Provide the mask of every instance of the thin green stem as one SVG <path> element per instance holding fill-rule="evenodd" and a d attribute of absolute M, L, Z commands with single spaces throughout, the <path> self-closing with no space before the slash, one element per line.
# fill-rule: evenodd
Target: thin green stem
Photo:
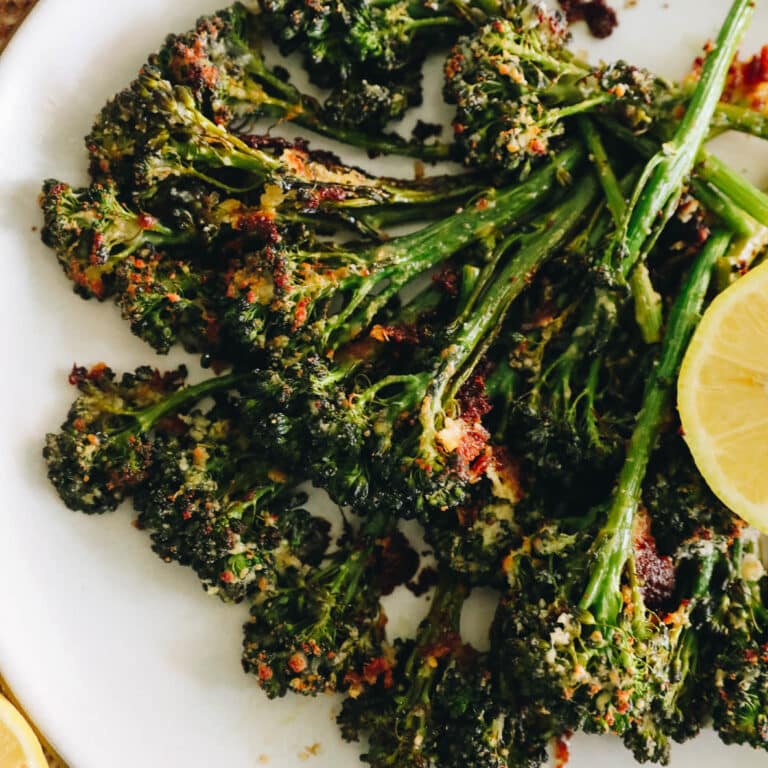
<path fill-rule="evenodd" d="M 742 208 L 761 224 L 768 226 L 768 196 L 746 181 L 743 176 L 727 166 L 724 162 L 714 155 L 706 151 L 702 151 L 699 155 L 696 167 L 696 172 L 700 179 L 704 179 L 716 187 L 737 205 Z"/>
<path fill-rule="evenodd" d="M 138 431 L 145 432 L 151 429 L 160 418 L 179 409 L 188 403 L 197 401 L 214 392 L 233 387 L 246 378 L 247 374 L 231 374 L 223 376 L 210 378 L 197 384 L 183 387 L 177 390 L 169 396 L 152 406 L 132 414 L 140 426 Z"/>
<path fill-rule="evenodd" d="M 599 184 L 591 172 L 578 181 L 570 191 L 565 201 L 552 212 L 543 215 L 532 225 L 532 231 L 519 237 L 519 249 L 494 278 L 480 300 L 482 310 L 475 313 L 462 325 L 451 341 L 452 354 L 448 355 L 441 365 L 441 370 L 452 375 L 445 380 L 450 380 L 449 398 L 454 396 L 501 329 L 502 322 L 511 305 L 529 283 L 533 275 L 545 260 L 562 247 L 596 199 Z M 444 378 L 442 374 L 435 378 L 440 383 Z"/>
<path fill-rule="evenodd" d="M 570 174 L 582 159 L 582 150 L 578 147 L 572 147 L 565 150 L 555 159 L 531 175 L 524 183 L 511 186 L 500 191 L 490 190 L 473 203 L 454 215 L 411 234 L 396 238 L 374 247 L 368 251 L 371 273 L 367 279 L 369 286 L 360 285 L 360 291 L 369 294 L 375 285 L 380 285 L 383 277 L 390 278 L 387 286 L 360 306 L 360 310 L 354 313 L 344 310 L 329 323 L 324 334 L 324 345 L 334 348 L 347 341 L 368 325 L 396 293 L 415 277 L 438 265 L 468 245 L 483 240 L 491 240 L 517 224 L 557 187 L 563 174 Z"/>
<path fill-rule="evenodd" d="M 643 252 L 646 242 L 667 221 L 660 221 L 660 213 L 670 209 L 670 200 L 679 198 L 685 178 L 690 172 L 707 136 L 711 120 L 720 98 L 728 71 L 741 39 L 754 12 L 754 0 L 734 0 L 713 48 L 704 63 L 701 74 L 685 113 L 673 137 L 648 163 L 648 170 L 634 196 L 636 202 L 631 211 L 626 229 L 618 244 L 623 260 L 633 262 L 638 260 Z M 660 306 L 657 315 L 649 326 L 643 329 L 646 336 L 650 337 L 650 325 L 661 326 Z"/>
<path fill-rule="evenodd" d="M 605 525 L 594 542 L 595 561 L 591 576 L 580 602 L 581 610 L 592 613 L 598 622 L 610 625 L 616 622 L 622 601 L 620 579 L 631 550 L 634 518 L 640 502 L 643 479 L 662 426 L 670 414 L 676 377 L 684 354 L 699 319 L 716 261 L 726 253 L 732 234 L 725 232 L 714 232 L 697 258 L 685 283 L 673 306 L 657 364 L 647 382 L 642 406 L 638 414 L 618 483 L 612 497 Z"/>
<path fill-rule="evenodd" d="M 606 197 L 606 202 L 615 222 L 616 226 L 621 226 L 626 212 L 627 204 L 619 183 L 615 175 L 602 139 L 593 122 L 589 117 L 581 115 L 577 120 L 579 128 L 584 139 L 589 153 L 589 158 L 594 167 Z"/>
<path fill-rule="evenodd" d="M 726 227 L 739 237 L 750 237 L 754 235 L 759 225 L 754 219 L 746 214 L 744 210 L 735 205 L 732 200 L 724 196 L 720 191 L 705 183 L 700 178 L 692 178 L 691 184 L 696 197 L 710 213 L 720 220 Z"/>

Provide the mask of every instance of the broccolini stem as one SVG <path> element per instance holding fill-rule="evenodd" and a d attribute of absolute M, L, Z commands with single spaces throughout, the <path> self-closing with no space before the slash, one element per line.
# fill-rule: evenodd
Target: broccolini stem
<path fill-rule="evenodd" d="M 602 94 L 573 104 L 558 108 L 553 108 L 547 111 L 546 116 L 547 123 L 556 123 L 570 116 L 574 116 L 593 111 L 595 108 L 607 103 L 614 101 L 614 97 L 607 94 Z"/>
<path fill-rule="evenodd" d="M 725 232 L 713 232 L 694 264 L 684 286 L 672 307 L 658 362 L 647 383 L 642 406 L 639 412 L 616 489 L 613 494 L 606 522 L 595 542 L 595 562 L 590 580 L 580 601 L 581 610 L 592 612 L 598 622 L 611 625 L 616 623 L 622 602 L 620 583 L 621 576 L 630 554 L 634 519 L 640 500 L 642 484 L 648 463 L 662 426 L 670 411 L 675 378 L 690 338 L 698 322 L 715 263 L 726 253 L 732 234 Z"/>
<path fill-rule="evenodd" d="M 157 422 L 160 418 L 179 409 L 188 403 L 202 399 L 206 395 L 232 387 L 246 378 L 248 374 L 239 373 L 210 378 L 196 384 L 180 388 L 159 402 L 149 407 L 136 412 L 129 412 L 139 424 L 139 432 L 149 431 Z"/>
<path fill-rule="evenodd" d="M 512 303 L 526 287 L 535 272 L 545 260 L 564 244 L 597 196 L 598 182 L 590 172 L 577 182 L 562 203 L 552 211 L 539 217 L 529 233 L 520 236 L 518 251 L 492 280 L 480 299 L 481 311 L 476 311 L 458 330 L 441 365 L 441 372 L 436 379 L 436 391 L 452 399 L 500 331 L 502 322 Z M 433 398 L 437 407 L 444 399 L 439 395 Z"/>
<path fill-rule="evenodd" d="M 715 216 L 735 235 L 742 237 L 750 237 L 754 235 L 759 225 L 753 218 L 749 216 L 731 200 L 723 195 L 716 189 L 697 178 L 692 178 L 691 184 L 696 197 L 706 208 L 709 212 Z"/>
<path fill-rule="evenodd" d="M 592 120 L 588 116 L 580 115 L 577 120 L 579 128 L 588 150 L 590 159 L 595 169 L 606 197 L 607 204 L 616 225 L 620 226 L 625 214 L 627 205 L 624 195 L 611 165 L 601 137 Z"/>
<path fill-rule="evenodd" d="M 521 215 L 528 212 L 545 196 L 556 188 L 560 179 L 571 174 L 583 158 L 583 150 L 577 146 L 571 146 L 564 150 L 550 162 L 529 176 L 526 181 L 498 191 L 491 189 L 481 195 L 475 202 L 453 216 L 411 234 L 397 238 L 379 247 L 378 258 L 384 260 L 405 254 L 411 257 L 438 248 L 452 253 L 482 237 L 488 237 L 512 226 Z"/>
<path fill-rule="evenodd" d="M 768 196 L 752 184 L 743 176 L 735 172 L 721 160 L 703 148 L 698 155 L 694 171 L 698 179 L 713 186 L 723 195 L 742 207 L 751 216 L 763 225 L 768 226 Z M 598 116 L 598 120 L 610 130 L 615 136 L 628 144 L 644 157 L 652 157 L 658 148 L 658 143 L 652 139 L 642 136 L 636 136 L 630 129 L 611 119 Z"/>
<path fill-rule="evenodd" d="M 592 121 L 587 117 L 581 116 L 579 120 L 580 129 L 590 152 L 590 157 L 595 167 L 606 197 L 606 201 L 617 228 L 624 226 L 627 210 L 627 205 L 619 183 L 612 169 L 602 141 Z M 635 265 L 629 276 L 629 283 L 634 300 L 636 322 L 642 331 L 645 341 L 650 343 L 658 340 L 661 328 L 661 296 L 654 290 L 646 264 L 642 261 Z"/>
<path fill-rule="evenodd" d="M 408 658 L 405 669 L 405 679 L 413 681 L 411 687 L 401 705 L 408 712 L 406 727 L 417 738 L 424 733 L 427 721 L 433 682 L 436 675 L 438 666 L 435 662 L 438 652 L 444 653 L 446 648 L 450 651 L 459 638 L 461 613 L 467 594 L 466 588 L 458 581 L 443 574 L 434 592 L 428 614 L 420 624 L 417 634 L 415 647 Z M 414 717 L 419 721 L 414 723 Z"/>
<path fill-rule="evenodd" d="M 394 133 L 390 134 L 379 134 L 347 128 L 338 127 L 326 124 L 317 113 L 305 108 L 289 117 L 293 122 L 318 134 L 346 144 L 364 149 L 371 153 L 412 157 L 432 162 L 450 159 L 452 152 L 452 144 L 443 142 L 423 143 L 407 140 Z"/>
<path fill-rule="evenodd" d="M 377 237 L 381 237 L 387 228 L 416 221 L 426 221 L 447 218 L 455 213 L 457 205 L 466 199 L 466 190 L 459 190 L 454 197 L 443 197 L 435 202 L 427 202 L 409 205 L 373 205 L 369 207 L 361 208 L 353 212 L 345 212 L 345 218 L 359 228 L 364 228 Z"/>
<path fill-rule="evenodd" d="M 742 176 L 731 169 L 720 159 L 708 152 L 701 152 L 699 156 L 696 171 L 700 178 L 705 179 L 716 187 L 735 203 L 746 211 L 755 219 L 762 224 L 768 226 L 768 196 L 752 185 L 745 182 Z"/>
<path fill-rule="evenodd" d="M 735 235 L 728 252 L 716 265 L 716 287 L 718 291 L 723 290 L 751 265 L 755 258 L 768 244 L 768 227 L 758 222 L 719 190 L 697 178 L 693 178 L 691 182 L 697 199 Z"/>
<path fill-rule="evenodd" d="M 678 200 L 685 178 L 690 172 L 709 130 L 709 125 L 720 98 L 728 71 L 740 41 L 754 12 L 754 0 L 734 0 L 713 49 L 704 62 L 701 75 L 682 119 L 673 137 L 649 161 L 642 179 L 635 192 L 627 225 L 619 244 L 623 260 L 632 264 L 639 260 L 646 246 L 647 240 L 667 222 L 660 219 L 660 214 L 670 210 L 670 200 Z M 660 317 L 649 325 L 662 326 Z"/>
<path fill-rule="evenodd" d="M 335 348 L 352 338 L 370 323 L 376 315 L 400 289 L 418 275 L 438 265 L 467 245 L 502 233 L 516 223 L 557 187 L 559 179 L 565 174 L 570 174 L 582 158 L 582 150 L 575 146 L 565 150 L 552 161 L 532 174 L 524 183 L 511 186 L 500 191 L 491 190 L 459 212 L 413 233 L 399 237 L 372 248 L 367 252 L 373 269 L 368 285 L 362 286 L 351 304 L 335 316 L 325 332 L 324 343 Z M 380 286 L 383 276 L 390 278 L 387 286 L 377 294 L 364 301 L 373 289 Z"/>
<path fill-rule="evenodd" d="M 759 138 L 768 139 L 768 117 L 760 112 L 734 104 L 720 102 L 716 108 L 710 128 L 712 130 L 722 131 L 733 130 L 748 134 Z"/>

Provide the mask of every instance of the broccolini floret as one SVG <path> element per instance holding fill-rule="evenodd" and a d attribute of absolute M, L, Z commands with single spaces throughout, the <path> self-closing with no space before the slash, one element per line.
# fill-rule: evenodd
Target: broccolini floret
<path fill-rule="evenodd" d="M 239 601 L 251 594 L 272 591 L 279 573 L 319 562 L 327 546 L 329 524 L 324 519 L 313 517 L 300 506 L 307 498 L 295 490 L 296 483 L 279 464 L 270 459 L 268 447 L 255 446 L 243 427 L 247 425 L 237 407 L 225 401 L 205 412 L 195 409 L 176 415 L 173 428 L 159 435 L 152 448 L 152 472 L 135 496 L 139 527 L 150 531 L 155 552 L 167 561 L 176 561 L 195 570 L 207 591 L 228 600 Z"/>
<path fill-rule="evenodd" d="M 235 377 L 212 378 L 195 385 L 183 386 L 186 373 L 184 366 L 164 375 L 146 365 L 117 379 L 113 371 L 102 363 L 91 368 L 74 367 L 69 380 L 80 392 L 59 432 L 47 435 L 44 455 L 48 468 L 48 476 L 69 508 L 91 513 L 113 510 L 146 479 L 151 459 L 151 447 L 154 439 L 153 430 L 163 418 L 217 390 L 223 390 L 233 385 Z"/>

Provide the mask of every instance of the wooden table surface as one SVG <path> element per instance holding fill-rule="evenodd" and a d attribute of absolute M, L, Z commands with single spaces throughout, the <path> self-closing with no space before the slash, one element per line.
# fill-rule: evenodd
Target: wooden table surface
<path fill-rule="evenodd" d="M 14 32 L 37 0 L 0 0 L 0 53 L 4 49 Z M 65 764 L 51 749 L 46 746 L 44 738 L 41 737 L 46 754 L 51 768 L 66 768 Z M 22 706 L 5 686 L 2 676 L 0 676 L 0 692 L 8 697 L 20 708 Z"/>
<path fill-rule="evenodd" d="M 2 51 L 15 30 L 37 0 L 0 0 L 0 51 Z"/>

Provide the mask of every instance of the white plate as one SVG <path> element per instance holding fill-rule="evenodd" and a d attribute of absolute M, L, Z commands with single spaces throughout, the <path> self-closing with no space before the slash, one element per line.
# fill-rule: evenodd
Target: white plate
<path fill-rule="evenodd" d="M 240 630 L 246 608 L 226 606 L 204 595 L 190 571 L 164 564 L 150 552 L 147 537 L 131 528 L 128 509 L 100 519 L 66 511 L 49 486 L 40 454 L 43 435 L 59 425 L 73 394 L 65 379 L 72 364 L 105 360 L 123 370 L 153 359 L 152 351 L 132 337 L 112 306 L 80 301 L 71 291 L 50 254 L 39 242 L 40 217 L 35 202 L 42 178 L 56 176 L 74 183 L 84 182 L 86 161 L 82 138 L 106 97 L 125 85 L 166 32 L 189 29 L 198 14 L 215 10 L 217 0 L 131 0 L 42 0 L 0 59 L 0 252 L 3 264 L 0 309 L 3 361 L 0 454 L 0 668 L 31 714 L 74 768 L 187 768 L 280 766 L 349 767 L 357 765 L 358 747 L 341 743 L 331 717 L 339 703 L 332 696 L 309 701 L 295 696 L 271 703 L 239 668 Z M 714 34 L 728 4 L 722 0 L 639 0 L 635 8 L 620 9 L 621 27 L 607 43 L 593 44 L 580 35 L 575 45 L 607 58 L 620 55 L 671 76 L 681 75 L 705 38 Z M 676 768 L 713 768 L 721 765 L 766 766 L 767 756 L 744 749 L 725 748 L 709 733 L 673 753 Z M 609 738 L 579 739 L 574 742 L 572 768 L 633 765 L 631 757 Z M 754 50 L 768 38 L 768 9 L 762 4 L 745 50 Z M 768 172 L 768 158 L 756 159 L 757 143 L 741 142 L 744 166 Z M 399 627 L 418 619 L 421 604 L 408 604 Z M 439 88 L 434 84 L 430 100 L 439 101 Z M 156 360 L 158 365 L 173 365 L 173 358 Z M 306 750 L 319 744 L 316 757 Z"/>

